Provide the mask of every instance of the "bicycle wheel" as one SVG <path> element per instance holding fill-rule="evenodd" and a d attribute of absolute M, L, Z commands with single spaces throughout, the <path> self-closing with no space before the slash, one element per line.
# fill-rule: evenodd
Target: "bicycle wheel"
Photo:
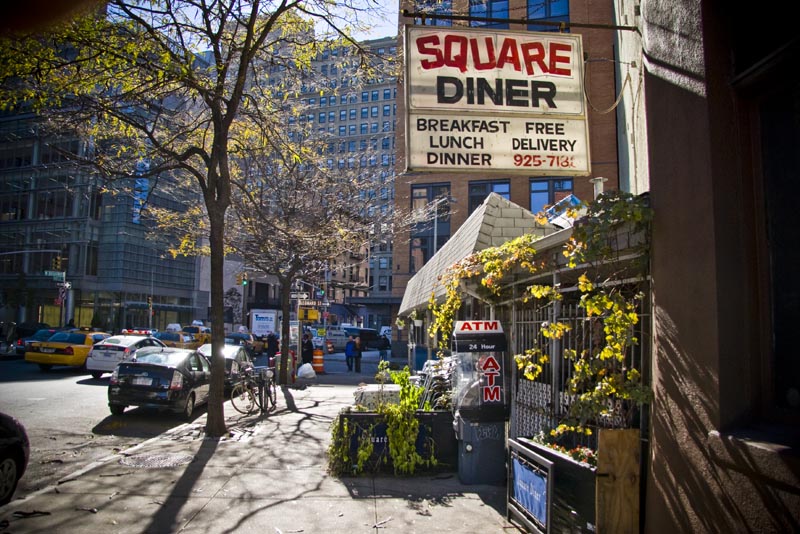
<path fill-rule="evenodd" d="M 274 411 L 276 408 L 277 396 L 277 392 L 276 383 L 273 377 L 267 381 L 265 395 L 265 399 L 268 404 L 268 411 Z"/>
<path fill-rule="evenodd" d="M 231 393 L 231 404 L 237 411 L 243 414 L 250 414 L 255 410 L 256 402 L 254 395 L 251 389 L 244 384 L 238 384 L 233 389 Z"/>

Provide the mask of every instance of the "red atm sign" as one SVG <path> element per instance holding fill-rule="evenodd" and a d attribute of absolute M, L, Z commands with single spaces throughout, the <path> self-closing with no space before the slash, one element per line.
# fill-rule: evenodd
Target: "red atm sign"
<path fill-rule="evenodd" d="M 503 402 L 502 393 L 502 378 L 501 374 L 502 368 L 497 358 L 493 355 L 488 355 L 479 360 L 478 369 L 481 373 L 482 377 L 481 384 L 481 399 L 483 403 L 492 402 Z"/>
<path fill-rule="evenodd" d="M 470 333 L 470 334 L 479 332 L 488 333 L 502 333 L 503 331 L 500 322 L 496 320 L 473 320 L 469 321 L 457 321 L 455 327 L 455 335 Z"/>

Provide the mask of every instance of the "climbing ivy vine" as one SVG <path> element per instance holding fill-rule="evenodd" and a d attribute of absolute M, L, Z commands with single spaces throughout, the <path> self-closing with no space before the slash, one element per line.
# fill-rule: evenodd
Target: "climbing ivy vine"
<path fill-rule="evenodd" d="M 568 386 L 571 399 L 567 418 L 550 432 L 554 437 L 567 432 L 591 434 L 588 424 L 607 414 L 614 399 L 636 403 L 648 402 L 653 395 L 637 369 L 626 366 L 626 357 L 631 347 L 640 341 L 632 334 L 639 319 L 638 310 L 644 294 L 630 288 L 646 276 L 650 225 L 652 213 L 645 199 L 622 192 L 611 191 L 578 208 L 582 213 L 562 251 L 568 267 L 581 272 L 576 286 L 581 295 L 579 303 L 588 318 L 594 318 L 602 323 L 601 342 L 579 353 L 571 349 L 564 350 L 563 355 L 574 367 Z M 536 247 L 537 236 L 528 234 L 491 248 L 476 252 L 450 267 L 441 278 L 446 298 L 438 303 L 433 294 L 428 304 L 434 319 L 428 331 L 431 338 L 440 340 L 439 347 L 447 346 L 455 319 L 462 304 L 463 284 L 468 281 L 477 282 L 483 298 L 489 302 L 513 298 L 511 281 L 556 267 L 552 257 L 539 254 Z M 525 379 L 535 380 L 554 356 L 547 353 L 550 339 L 560 339 L 571 328 L 567 323 L 551 322 L 542 326 L 535 342 L 513 358 Z M 532 284 L 525 287 L 520 299 L 524 302 L 534 299 L 546 305 L 562 299 L 558 287 Z M 632 260 L 618 263 L 626 267 L 614 270 L 616 256 L 622 247 Z"/>

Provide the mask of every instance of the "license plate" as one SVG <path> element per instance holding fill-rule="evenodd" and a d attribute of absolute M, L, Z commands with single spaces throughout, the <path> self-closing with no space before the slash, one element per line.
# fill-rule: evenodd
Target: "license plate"
<path fill-rule="evenodd" d="M 54 353 L 55 351 L 55 349 L 51 348 L 43 348 L 40 350 L 44 353 Z"/>
<path fill-rule="evenodd" d="M 132 385 L 149 386 L 152 384 L 152 378 L 146 377 L 134 377 L 132 381 Z"/>

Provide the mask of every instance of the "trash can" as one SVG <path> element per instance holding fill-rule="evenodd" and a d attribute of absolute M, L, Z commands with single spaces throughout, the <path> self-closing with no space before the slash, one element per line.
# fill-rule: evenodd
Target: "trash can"
<path fill-rule="evenodd" d="M 428 358 L 428 348 L 425 346 L 416 346 L 414 356 L 414 370 L 418 371 L 422 370 Z"/>

